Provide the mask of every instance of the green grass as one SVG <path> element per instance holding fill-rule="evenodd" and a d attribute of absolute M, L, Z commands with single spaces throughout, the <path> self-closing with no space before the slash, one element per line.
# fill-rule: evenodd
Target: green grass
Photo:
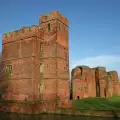
<path fill-rule="evenodd" d="M 87 98 L 79 100 L 72 100 L 72 105 L 77 109 L 87 109 L 102 110 L 120 110 L 120 96 L 113 96 L 115 97 L 107 98 Z"/>

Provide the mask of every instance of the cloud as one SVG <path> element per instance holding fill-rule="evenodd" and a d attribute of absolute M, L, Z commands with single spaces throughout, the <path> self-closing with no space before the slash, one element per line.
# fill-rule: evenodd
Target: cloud
<path fill-rule="evenodd" d="M 71 69 L 78 65 L 86 65 L 90 67 L 102 66 L 107 68 L 107 70 L 112 70 L 113 69 L 119 72 L 120 72 L 120 55 L 101 55 L 99 56 L 89 57 L 82 59 L 74 60 L 72 61 L 71 59 L 71 63 L 70 68 Z"/>

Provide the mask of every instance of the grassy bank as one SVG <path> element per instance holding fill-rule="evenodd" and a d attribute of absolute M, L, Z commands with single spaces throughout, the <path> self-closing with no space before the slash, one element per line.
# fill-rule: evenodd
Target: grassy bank
<path fill-rule="evenodd" d="M 73 100 L 72 102 L 73 106 L 77 109 L 87 109 L 102 110 L 120 110 L 120 96 L 113 96 L 115 97 L 107 98 L 89 98 L 78 100 Z"/>

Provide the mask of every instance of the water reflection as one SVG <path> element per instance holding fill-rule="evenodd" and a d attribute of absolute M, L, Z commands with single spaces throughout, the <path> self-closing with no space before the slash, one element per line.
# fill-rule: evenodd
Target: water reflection
<path fill-rule="evenodd" d="M 84 117 L 69 115 L 60 115 L 46 114 L 34 115 L 30 115 L 16 114 L 1 112 L 0 113 L 0 120 L 120 120 L 119 118 L 107 118 L 93 117 Z"/>

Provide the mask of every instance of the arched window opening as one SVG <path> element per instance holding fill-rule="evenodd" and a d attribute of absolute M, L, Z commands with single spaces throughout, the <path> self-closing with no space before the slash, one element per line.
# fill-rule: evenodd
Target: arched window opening
<path fill-rule="evenodd" d="M 40 63 L 40 73 L 43 73 L 44 71 L 44 64 L 42 63 Z"/>
<path fill-rule="evenodd" d="M 44 43 L 40 42 L 40 52 L 44 51 L 43 50 L 43 44 Z"/>
<path fill-rule="evenodd" d="M 5 69 L 7 74 L 11 74 L 12 72 L 12 65 L 6 65 L 6 68 Z"/>

